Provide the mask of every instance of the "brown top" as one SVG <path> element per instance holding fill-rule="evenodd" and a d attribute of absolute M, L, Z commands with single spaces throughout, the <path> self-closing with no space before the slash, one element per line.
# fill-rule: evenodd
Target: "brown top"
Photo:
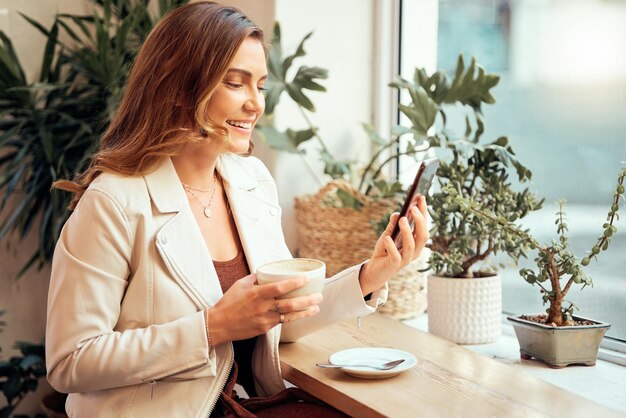
<path fill-rule="evenodd" d="M 238 280 L 250 274 L 243 250 L 239 249 L 238 253 L 233 259 L 226 261 L 213 261 L 220 283 L 223 293 L 224 293 Z"/>
<path fill-rule="evenodd" d="M 238 371 L 237 382 L 243 386 L 249 396 L 256 396 L 256 392 L 254 388 L 254 383 L 251 365 L 252 356 L 256 341 L 256 337 L 244 340 L 233 341 L 233 345 L 235 354 L 235 361 L 238 367 Z M 244 252 L 240 248 L 238 253 L 232 260 L 224 261 L 213 261 L 220 283 L 223 293 L 226 293 L 236 281 L 250 274 Z"/>

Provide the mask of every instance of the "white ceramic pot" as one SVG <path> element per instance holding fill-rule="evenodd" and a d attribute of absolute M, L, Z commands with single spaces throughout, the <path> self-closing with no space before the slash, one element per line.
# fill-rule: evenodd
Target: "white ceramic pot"
<path fill-rule="evenodd" d="M 498 275 L 480 278 L 449 278 L 432 275 L 428 279 L 428 314 L 429 332 L 460 344 L 477 344 L 493 342 L 501 335 L 502 296 L 501 285 L 501 277 Z"/>

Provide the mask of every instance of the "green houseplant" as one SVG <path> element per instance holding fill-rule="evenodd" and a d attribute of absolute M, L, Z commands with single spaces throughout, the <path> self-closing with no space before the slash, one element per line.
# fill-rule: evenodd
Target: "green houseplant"
<path fill-rule="evenodd" d="M 582 289 L 593 285 L 592 279 L 584 271 L 584 267 L 597 260 L 599 253 L 608 249 L 611 238 L 617 231 L 615 224 L 617 220 L 620 200 L 624 199 L 624 180 L 626 176 L 626 168 L 622 168 L 618 176 L 616 186 L 606 220 L 602 227 L 602 232 L 592 247 L 582 259 L 576 257 L 569 245 L 567 234 L 568 228 L 565 215 L 565 201 L 560 200 L 555 222 L 558 239 L 548 244 L 541 244 L 527 232 L 510 220 L 482 208 L 474 202 L 459 195 L 450 188 L 450 194 L 459 205 L 485 220 L 491 228 L 505 234 L 515 235 L 523 245 L 535 251 L 535 269 L 524 268 L 520 270 L 521 277 L 530 284 L 539 287 L 543 302 L 549 305 L 545 314 L 512 316 L 508 319 L 513 323 L 520 345 L 521 356 L 525 359 L 535 357 L 554 367 L 561 367 L 572 364 L 594 365 L 602 337 L 610 325 L 605 323 L 574 316 L 575 304 L 566 298 L 573 285 L 582 285 Z"/>
<path fill-rule="evenodd" d="M 37 389 L 39 379 L 44 378 L 46 374 L 44 355 L 44 348 L 43 344 L 35 344 L 23 342 L 15 342 L 15 348 L 20 351 L 19 355 L 13 356 L 7 360 L 2 360 L 1 356 L 2 350 L 0 346 L 0 389 L 6 402 L 4 406 L 0 405 L 0 418 L 6 418 L 10 417 L 29 393 L 33 392 Z M 0 334 L 7 323 L 0 320 Z M 0 317 L 6 311 L 0 311 Z M 37 418 L 45 415 L 37 414 Z"/>
<path fill-rule="evenodd" d="M 15 232 L 22 240 L 34 227 L 38 228 L 38 245 L 19 273 L 18 277 L 34 266 L 41 268 L 50 260 L 60 229 L 69 215 L 66 209 L 70 196 L 64 193 L 50 193 L 51 184 L 58 179 L 71 177 L 84 169 L 90 155 L 108 124 L 110 115 L 116 105 L 134 53 L 160 15 L 171 8 L 187 2 L 182 0 L 159 0 L 158 16 L 151 15 L 149 1 L 114 0 L 94 0 L 94 15 L 57 15 L 50 30 L 27 16 L 22 16 L 45 36 L 45 46 L 39 78 L 35 83 L 28 80 L 11 41 L 4 33 L 0 32 L 0 187 L 4 193 L 0 206 L 3 216 L 0 222 L 0 240 Z M 70 44 L 61 40 L 69 38 Z"/>
<path fill-rule="evenodd" d="M 266 115 L 257 127 L 258 134 L 274 149 L 302 155 L 306 166 L 304 143 L 313 140 L 318 147 L 319 159 L 323 162 L 326 179 L 319 182 L 321 189 L 312 196 L 297 196 L 295 203 L 300 256 L 323 259 L 326 263 L 328 273 L 332 274 L 368 258 L 375 242 L 388 220 L 389 215 L 400 207 L 404 192 L 397 179 L 385 177 L 384 167 L 405 155 L 415 156 L 421 151 L 417 143 L 424 143 L 419 137 L 407 137 L 402 141 L 402 149 L 395 148 L 401 143 L 400 135 L 408 131 L 396 127 L 390 140 L 383 139 L 369 124 L 363 124 L 365 137 L 371 142 L 374 149 L 372 157 L 365 162 L 356 159 L 342 160 L 335 157 L 331 148 L 325 142 L 309 116 L 316 108 L 307 93 L 311 91 L 325 91 L 322 81 L 328 77 L 327 70 L 318 67 L 294 66 L 295 59 L 305 56 L 304 44 L 312 34 L 306 35 L 292 55 L 285 55 L 282 50 L 280 25 L 276 24 L 269 54 L 269 79 L 267 84 Z M 397 318 L 408 318 L 423 312 L 425 305 L 425 275 L 414 265 L 403 271 L 390 282 L 389 300 L 382 308 L 383 312 L 390 314 Z M 306 125 L 305 129 L 279 131 L 274 124 L 274 113 L 281 97 L 286 97 L 297 107 Z"/>
<path fill-rule="evenodd" d="M 514 169 L 521 183 L 529 180 L 532 173 L 517 160 L 506 136 L 489 143 L 479 143 L 484 127 L 481 104 L 495 102 L 490 91 L 500 79 L 495 75 L 488 74 L 473 61 L 468 67 L 459 56 L 455 75 L 451 78 L 441 71 L 429 75 L 422 69 L 417 69 L 413 80 L 397 79 L 390 86 L 408 94 L 410 101 L 399 108 L 410 122 L 411 127 L 395 126 L 390 140 L 382 139 L 370 126 L 364 125 L 375 149 L 370 160 L 364 163 L 335 160 L 305 112 L 314 110 L 311 100 L 301 92 L 305 89 L 325 91 L 318 81 L 327 77 L 326 71 L 301 66 L 291 83 L 299 85 L 289 87 L 286 75 L 295 58 L 305 55 L 303 44 L 310 36 L 304 37 L 295 54 L 283 59 L 280 44 L 280 31 L 277 25 L 270 55 L 269 118 L 275 108 L 282 92 L 286 91 L 300 110 L 309 127 L 304 130 L 279 133 L 270 120 L 260 131 L 272 147 L 296 153 L 303 153 L 302 144 L 311 139 L 320 143 L 320 157 L 326 166 L 324 171 L 331 179 L 317 195 L 296 198 L 296 211 L 301 240 L 301 255 L 338 260 L 329 270 L 335 271 L 368 256 L 348 243 L 355 241 L 372 244 L 386 223 L 390 213 L 398 209 L 405 191 L 397 179 L 385 177 L 383 168 L 403 156 L 421 157 L 429 147 L 438 151 L 443 161 L 438 173 L 440 185 L 453 184 L 463 187 L 467 195 L 480 199 L 484 206 L 508 217 L 522 217 L 542 204 L 527 190 L 515 192 L 508 179 L 510 170 Z M 483 276 L 486 272 L 472 271 L 472 267 L 492 254 L 505 251 L 515 259 L 523 255 L 524 247 L 519 247 L 513 237 L 502 237 L 486 229 L 483 221 L 469 213 L 459 213 L 445 193 L 437 192 L 430 200 L 434 222 L 431 264 L 434 271 L 447 276 L 462 277 Z M 466 116 L 465 136 L 457 137 L 447 129 L 446 107 L 459 105 L 471 110 Z M 367 222 L 373 225 L 367 236 L 355 236 Z M 324 247 L 330 237 L 337 242 L 334 246 Z M 397 294 L 411 294 L 414 290 L 403 288 Z M 308 74 L 316 79 L 306 81 L 302 74 Z M 423 287 L 424 281 L 415 287 Z"/>
<path fill-rule="evenodd" d="M 390 140 L 381 137 L 370 124 L 362 123 L 365 134 L 376 150 L 369 160 L 362 162 L 350 159 L 342 160 L 335 157 L 331 149 L 322 138 L 317 127 L 312 122 L 309 114 L 316 111 L 314 103 L 307 95 L 310 91 L 325 92 L 326 88 L 321 81 L 328 78 L 328 70 L 318 67 L 310 67 L 305 65 L 295 68 L 294 61 L 306 55 L 304 44 L 313 34 L 307 34 L 300 42 L 295 52 L 289 56 L 283 53 L 280 24 L 276 22 L 268 58 L 269 78 L 266 84 L 266 108 L 264 116 L 257 126 L 257 133 L 271 148 L 295 154 L 306 154 L 303 144 L 313 140 L 319 147 L 319 158 L 324 164 L 324 175 L 328 175 L 328 180 L 341 180 L 351 184 L 353 189 L 364 195 L 382 199 L 396 196 L 402 193 L 402 186 L 395 178 L 385 179 L 383 168 L 404 155 L 414 156 L 424 149 L 418 146 L 424 142 L 419 137 L 405 138 L 404 149 L 387 155 L 381 162 L 381 157 L 385 151 L 394 150 L 401 142 L 401 134 L 407 133 L 406 128 L 395 127 Z M 307 127 L 299 130 L 289 129 L 281 131 L 274 125 L 274 114 L 284 92 L 298 110 Z M 359 209 L 363 204 L 351 194 L 341 190 L 337 197 L 336 206 Z"/>
<path fill-rule="evenodd" d="M 517 192 L 509 177 L 514 174 L 522 185 L 531 178 L 531 173 L 516 157 L 507 137 L 502 136 L 490 142 L 481 141 L 485 126 L 481 105 L 496 103 L 490 91 L 499 82 L 499 76 L 485 72 L 473 58 L 468 67 L 459 55 L 454 76 L 450 77 L 441 70 L 430 75 L 423 69 L 417 69 L 412 80 L 399 79 L 393 85 L 408 92 L 412 102 L 400 108 L 411 122 L 411 133 L 429 143 L 441 160 L 437 174 L 436 189 L 429 199 L 429 210 L 432 220 L 429 268 L 433 271 L 428 280 L 429 331 L 455 342 L 469 344 L 493 341 L 500 335 L 501 295 L 501 280 L 494 267 L 486 264 L 490 256 L 503 252 L 515 260 L 525 255 L 527 248 L 516 235 L 491 228 L 488 222 L 457 203 L 450 189 L 479 206 L 509 220 L 520 219 L 530 212 L 541 207 L 542 202 L 526 188 Z M 465 129 L 463 135 L 456 135 L 449 127 L 448 108 L 464 109 Z"/>

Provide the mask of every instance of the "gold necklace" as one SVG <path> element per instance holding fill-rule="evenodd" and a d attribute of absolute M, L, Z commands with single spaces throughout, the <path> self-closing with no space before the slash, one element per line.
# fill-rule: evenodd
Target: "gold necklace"
<path fill-rule="evenodd" d="M 182 183 L 183 187 L 203 208 L 203 213 L 207 219 L 212 216 L 212 212 L 210 206 L 212 202 L 215 193 L 217 181 L 217 176 L 216 178 L 215 173 L 212 184 L 208 189 L 195 188 L 184 183 Z M 194 192 L 193 190 L 205 192 L 211 192 L 211 194 L 208 203 L 205 205 L 201 200 Z"/>
<path fill-rule="evenodd" d="M 203 188 L 193 187 L 185 183 L 182 183 L 185 189 L 192 190 L 200 192 L 205 192 L 203 193 L 209 192 L 212 190 L 213 184 L 208 188 Z"/>

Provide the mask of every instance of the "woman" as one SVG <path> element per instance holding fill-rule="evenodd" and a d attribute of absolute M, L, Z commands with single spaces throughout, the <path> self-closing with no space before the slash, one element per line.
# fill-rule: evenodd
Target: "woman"
<path fill-rule="evenodd" d="M 295 399 L 311 400 L 293 388 L 286 392 L 279 369 L 278 339 L 293 339 L 338 320 L 373 312 L 386 299 L 386 281 L 418 255 L 428 237 L 425 221 L 425 200 L 411 215 L 416 225 L 414 234 L 404 218 L 400 222 L 404 245 L 399 253 L 388 234 L 398 218 L 395 214 L 368 262 L 341 272 L 329 280 L 322 294 L 279 300 L 275 298 L 306 283 L 303 278 L 259 286 L 253 273 L 262 263 L 292 257 L 284 243 L 275 183 L 261 161 L 247 155 L 252 151 L 251 132 L 264 110 L 263 88 L 267 75 L 261 30 L 237 10 L 205 1 L 176 8 L 156 25 L 137 55 L 120 105 L 88 169 L 73 181 L 59 181 L 54 186 L 74 193 L 71 216 L 63 229 L 54 255 L 49 296 L 46 340 L 48 380 L 58 391 L 70 393 L 66 406 L 69 416 L 110 417 L 203 417 L 222 414 L 249 416 L 248 408 L 259 416 L 285 415 L 283 408 L 303 411 L 298 416 L 334 416 L 340 413 L 326 406 L 303 402 L 281 405 Z M 238 399 L 230 389 L 238 378 L 255 402 Z"/>

